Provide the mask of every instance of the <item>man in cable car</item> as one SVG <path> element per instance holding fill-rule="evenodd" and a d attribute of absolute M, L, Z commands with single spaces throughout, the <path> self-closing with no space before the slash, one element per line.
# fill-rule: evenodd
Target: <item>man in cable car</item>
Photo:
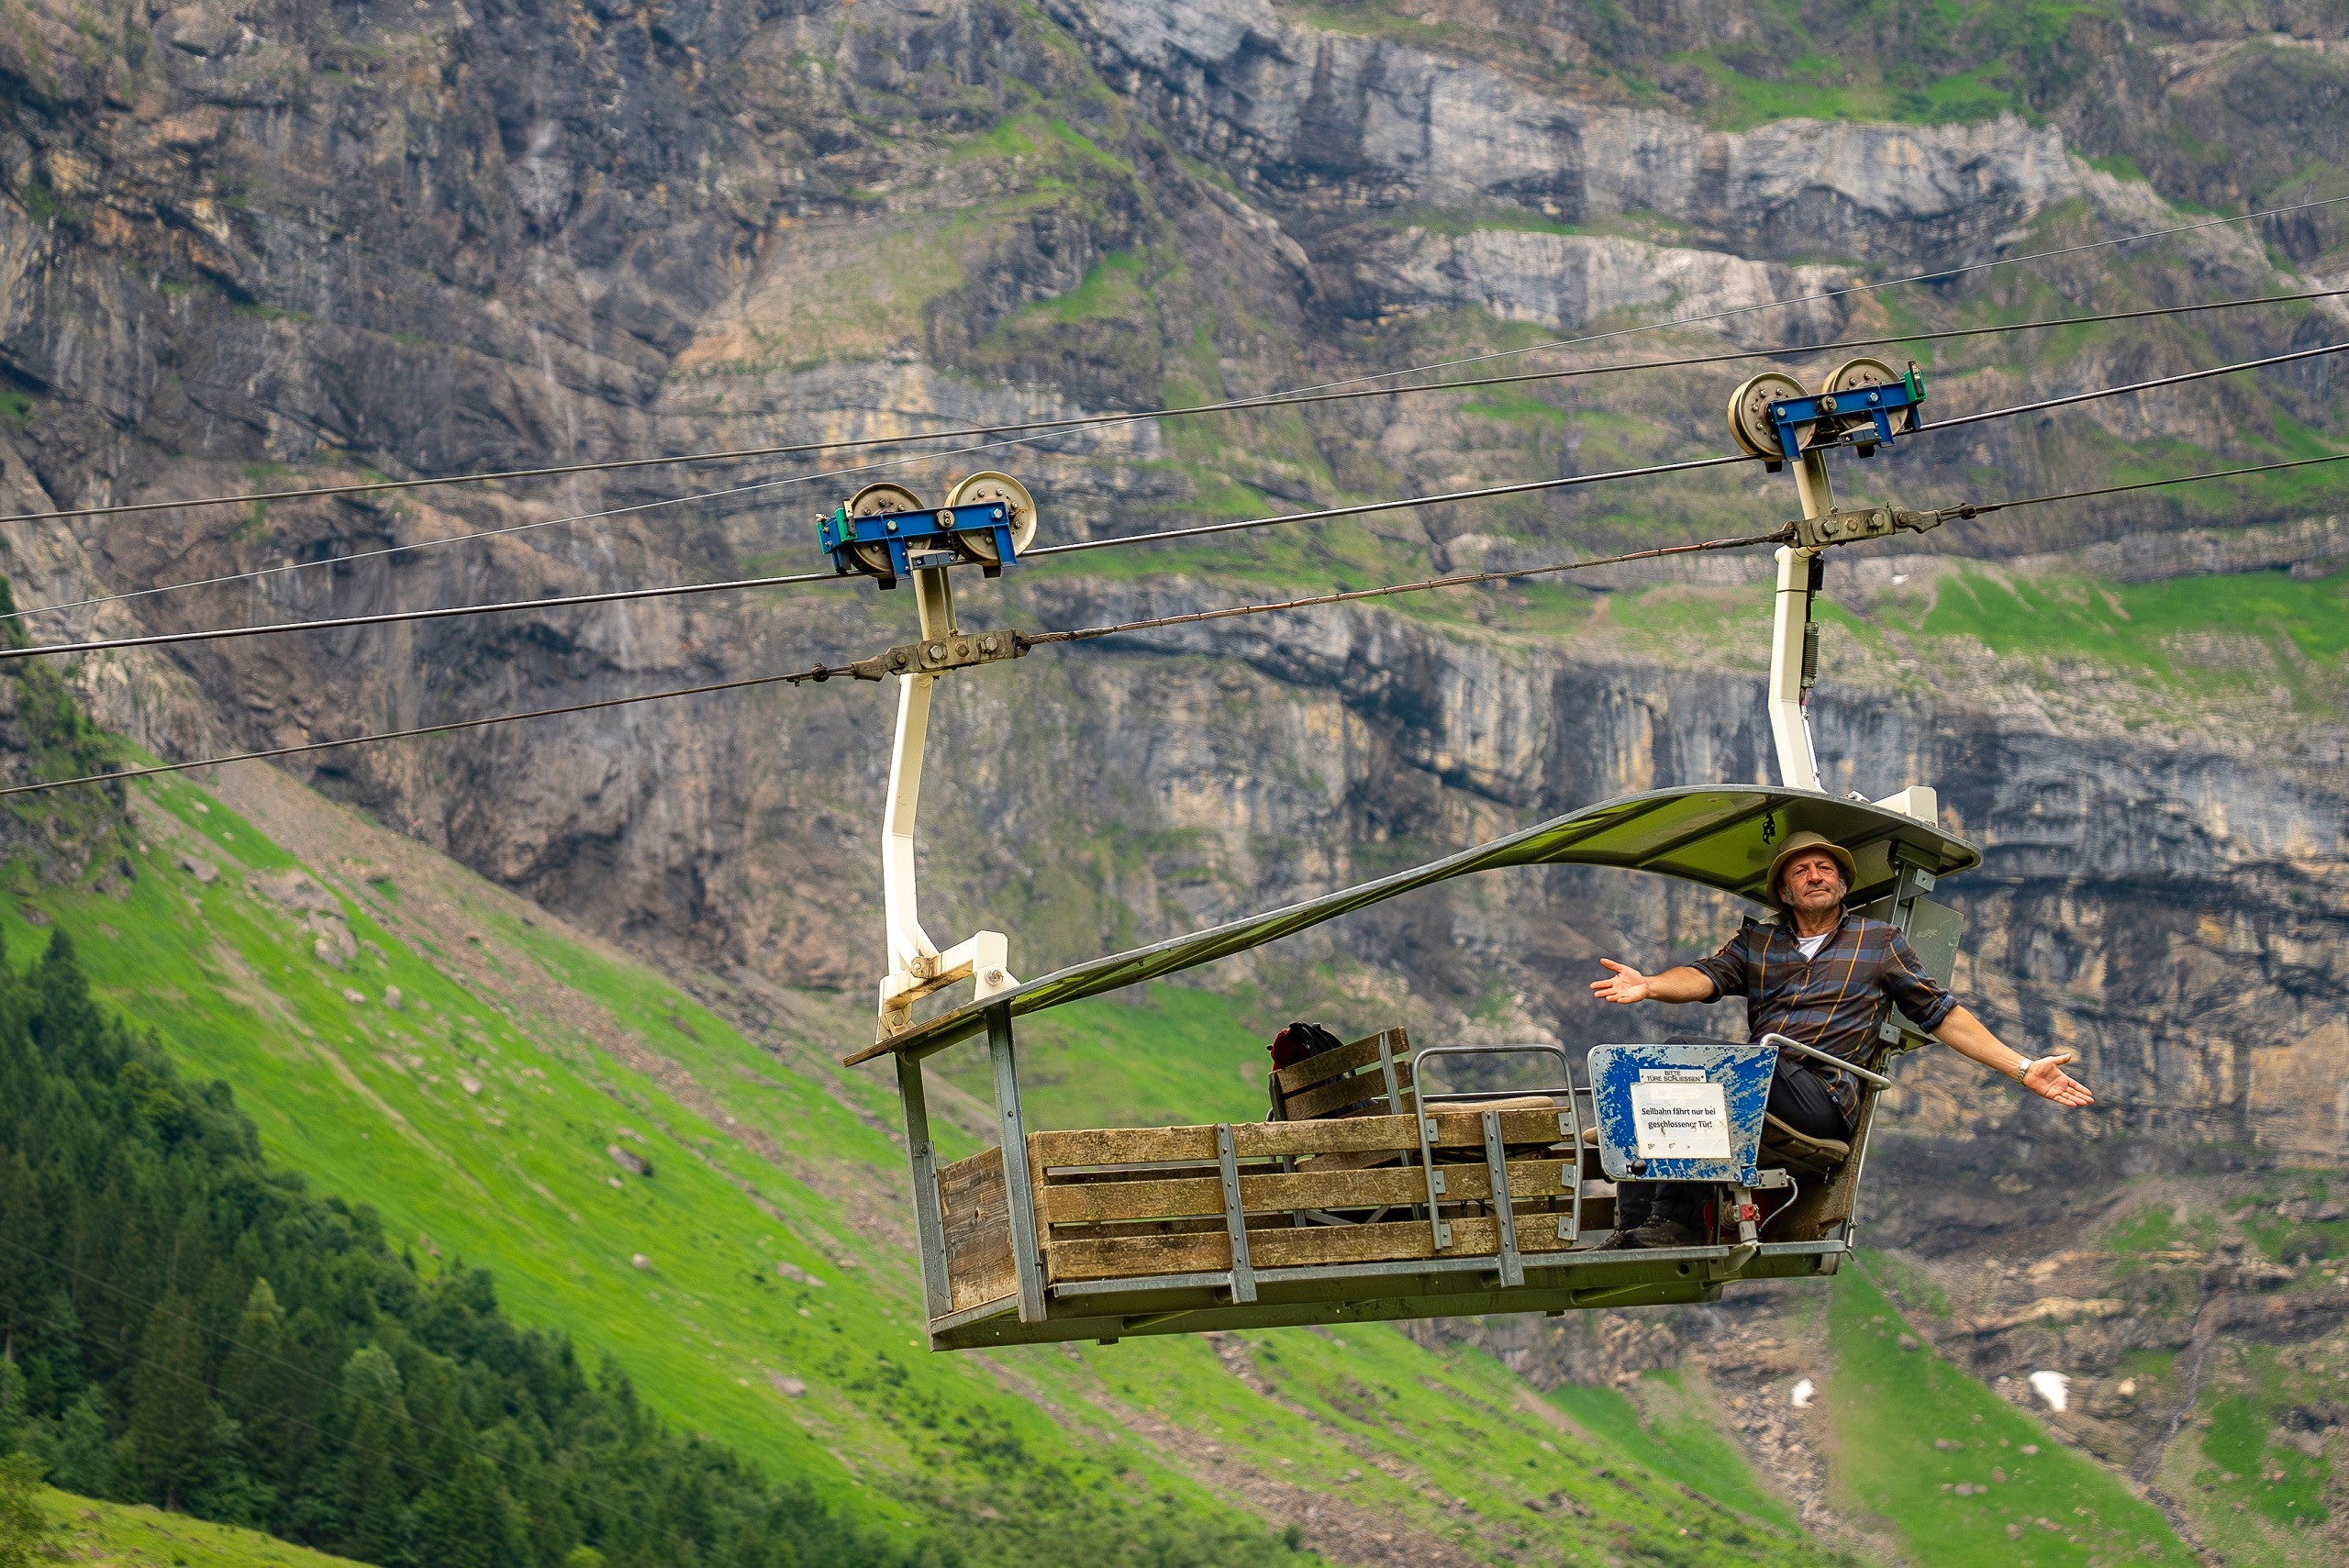
<path fill-rule="evenodd" d="M 1815 832 L 1793 833 L 1773 861 L 1768 884 L 1782 914 L 1767 923 L 1750 917 L 1715 955 L 1650 976 L 1624 963 L 1601 960 L 1609 975 L 1590 984 L 1595 996 L 1617 1004 L 1716 1002 L 1734 994 L 1747 1002 L 1749 1040 L 1776 1031 L 1864 1066 L 1877 1044 L 1878 1027 L 1893 1006 L 1960 1054 L 2014 1078 L 2043 1097 L 2070 1108 L 2093 1103 L 2089 1090 L 2062 1071 L 2057 1058 L 2029 1059 L 2002 1043 L 1926 971 L 1898 928 L 1844 910 L 1844 898 L 1857 873 L 1851 853 Z M 1768 1113 L 1809 1138 L 1848 1141 L 1860 1106 L 1860 1082 L 1850 1074 L 1780 1055 L 1767 1102 Z M 1698 1245 L 1698 1189 L 1680 1184 L 1626 1183 L 1619 1189 L 1617 1245 L 1641 1248 Z"/>

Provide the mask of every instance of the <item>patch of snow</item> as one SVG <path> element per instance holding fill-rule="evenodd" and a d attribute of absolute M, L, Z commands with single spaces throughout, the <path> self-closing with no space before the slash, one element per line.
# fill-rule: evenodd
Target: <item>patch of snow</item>
<path fill-rule="evenodd" d="M 2053 1410 L 2058 1413 L 2065 1412 L 2068 1403 L 2068 1386 L 2072 1378 L 2059 1372 L 2042 1370 L 2030 1373 L 2027 1381 Z"/>
<path fill-rule="evenodd" d="M 1815 1397 L 1817 1391 L 1813 1381 L 1806 1377 L 1798 1381 L 1790 1391 L 1789 1401 L 1795 1409 L 1805 1409 L 1809 1407 Z"/>

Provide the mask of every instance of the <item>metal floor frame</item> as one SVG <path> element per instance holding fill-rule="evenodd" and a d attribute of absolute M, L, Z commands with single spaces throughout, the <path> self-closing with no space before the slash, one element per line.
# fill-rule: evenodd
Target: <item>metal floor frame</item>
<path fill-rule="evenodd" d="M 1503 1288 L 1492 1256 L 1256 1270 L 1257 1300 L 1235 1305 L 1229 1273 L 1077 1282 L 1049 1286 L 1046 1318 L 1023 1324 L 1013 1296 L 935 1318 L 929 1338 L 933 1351 L 1093 1338 L 1103 1342 L 1147 1335 L 1475 1315 L 1564 1311 L 1711 1301 L 1731 1282 L 1826 1276 L 1837 1272 L 1848 1245 L 1841 1239 L 1763 1245 L 1740 1269 L 1731 1264 L 1731 1246 L 1527 1255 L 1523 1285 Z M 1330 1290 L 1339 1284 L 1358 1284 L 1360 1291 L 1333 1300 Z M 1397 1289 L 1392 1295 L 1375 1288 L 1388 1281 Z"/>

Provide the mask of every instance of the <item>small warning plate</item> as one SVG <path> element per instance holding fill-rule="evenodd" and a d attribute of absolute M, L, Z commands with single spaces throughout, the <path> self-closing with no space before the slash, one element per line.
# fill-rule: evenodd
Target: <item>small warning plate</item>
<path fill-rule="evenodd" d="M 1661 1082 L 1650 1080 L 1633 1084 L 1630 1089 L 1638 1155 L 1643 1160 L 1727 1159 L 1731 1156 L 1730 1127 L 1723 1084 L 1705 1082 Z"/>

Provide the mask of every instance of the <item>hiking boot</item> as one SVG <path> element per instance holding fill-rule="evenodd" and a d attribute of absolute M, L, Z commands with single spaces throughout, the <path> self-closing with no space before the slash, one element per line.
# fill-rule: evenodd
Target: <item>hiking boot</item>
<path fill-rule="evenodd" d="M 1670 1218 L 1653 1218 L 1632 1229 L 1617 1231 L 1599 1250 L 1648 1250 L 1697 1247 L 1704 1244 L 1703 1239 L 1695 1229 Z"/>

